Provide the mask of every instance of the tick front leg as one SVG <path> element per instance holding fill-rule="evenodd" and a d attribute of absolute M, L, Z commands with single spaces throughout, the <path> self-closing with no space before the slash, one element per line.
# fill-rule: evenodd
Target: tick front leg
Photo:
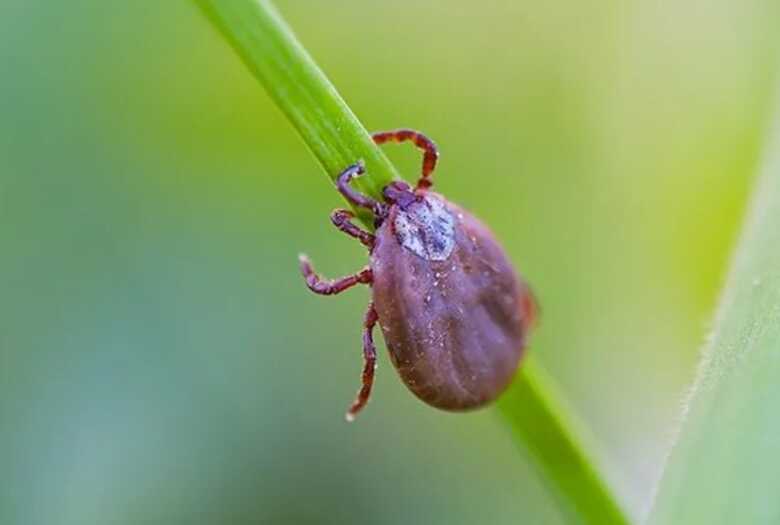
<path fill-rule="evenodd" d="M 357 191 L 351 187 L 350 182 L 356 177 L 362 175 L 365 171 L 362 161 L 348 167 L 337 177 L 336 184 L 338 190 L 348 201 L 356 206 L 365 208 L 371 211 L 377 218 L 383 215 L 384 211 L 384 206 L 380 203 L 372 198 Z"/>
<path fill-rule="evenodd" d="M 424 190 L 432 186 L 433 182 L 431 176 L 436 166 L 439 155 L 436 144 L 432 140 L 422 133 L 411 129 L 398 129 L 396 130 L 377 132 L 372 134 L 373 141 L 377 144 L 383 144 L 390 141 L 398 143 L 408 141 L 412 141 L 417 147 L 423 151 L 422 173 L 415 189 Z"/>
<path fill-rule="evenodd" d="M 322 278 L 314 272 L 310 260 L 304 255 L 299 255 L 300 268 L 302 273 L 310 290 L 318 294 L 325 295 L 331 295 L 340 293 L 349 288 L 357 284 L 362 283 L 367 284 L 372 282 L 373 277 L 370 268 L 365 268 L 358 273 L 333 280 L 327 280 Z"/>
<path fill-rule="evenodd" d="M 346 414 L 346 419 L 350 422 L 354 420 L 358 412 L 362 410 L 368 402 L 373 384 L 376 365 L 376 352 L 373 340 L 373 330 L 378 320 L 378 315 L 372 302 L 369 306 L 366 312 L 363 325 L 363 345 L 364 365 L 362 375 L 362 385 L 355 400 Z"/>
<path fill-rule="evenodd" d="M 335 209 L 331 215 L 331 221 L 341 231 L 357 239 L 370 250 L 373 248 L 375 240 L 374 235 L 361 229 L 350 221 L 355 217 L 353 213 L 344 209 Z"/>

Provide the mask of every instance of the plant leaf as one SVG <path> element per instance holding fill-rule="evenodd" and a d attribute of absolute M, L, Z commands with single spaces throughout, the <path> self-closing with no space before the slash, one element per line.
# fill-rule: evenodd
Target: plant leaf
<path fill-rule="evenodd" d="M 680 523 L 694 524 L 780 523 L 780 499 L 776 496 L 780 482 L 780 348 L 780 126 L 777 120 L 768 157 L 754 192 L 754 197 L 719 308 L 712 337 L 705 346 L 697 377 L 685 409 L 685 418 L 678 441 L 669 459 L 650 520 L 655 524 Z"/>

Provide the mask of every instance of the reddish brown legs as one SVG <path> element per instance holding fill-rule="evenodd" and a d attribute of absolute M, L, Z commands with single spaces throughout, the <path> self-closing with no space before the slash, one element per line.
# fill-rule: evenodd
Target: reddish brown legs
<path fill-rule="evenodd" d="M 318 294 L 327 295 L 337 294 L 359 283 L 367 284 L 372 282 L 372 273 L 369 268 L 365 268 L 358 273 L 333 280 L 325 280 L 315 273 L 309 260 L 305 255 L 301 254 L 299 258 L 300 268 L 309 289 Z M 357 239 L 369 249 L 373 247 L 375 238 L 372 234 L 357 227 L 351 220 L 354 216 L 350 211 L 342 209 L 332 211 L 331 220 L 338 229 Z"/>
<path fill-rule="evenodd" d="M 350 185 L 352 179 L 364 173 L 365 169 L 361 161 L 348 167 L 338 176 L 336 184 L 339 192 L 350 202 L 357 206 L 366 208 L 372 211 L 375 217 L 379 218 L 384 214 L 384 205 L 373 199 L 353 189 Z"/>
<path fill-rule="evenodd" d="M 362 375 L 362 384 L 357 396 L 346 415 L 347 421 L 353 421 L 356 415 L 367 403 L 371 392 L 376 364 L 376 352 L 373 340 L 373 329 L 379 319 L 373 303 L 369 303 L 363 324 L 363 345 L 364 365 Z M 366 268 L 356 274 L 330 281 L 321 279 L 314 271 L 310 262 L 306 256 L 299 255 L 301 271 L 305 278 L 308 287 L 315 293 L 326 295 L 337 294 L 359 283 L 371 283 L 373 278 L 371 270 Z"/>
<path fill-rule="evenodd" d="M 317 294 L 328 295 L 338 294 L 355 285 L 361 283 L 372 283 L 372 273 L 369 268 L 365 268 L 358 273 L 333 280 L 325 280 L 315 273 L 309 260 L 305 255 L 299 255 L 300 268 L 309 289 Z"/>
<path fill-rule="evenodd" d="M 437 148 L 434 142 L 422 133 L 411 129 L 399 129 L 389 131 L 377 132 L 372 134 L 372 138 L 376 144 L 382 144 L 390 141 L 399 143 L 407 141 L 411 141 L 420 149 L 424 152 L 422 167 L 422 173 L 416 187 L 417 190 L 425 190 L 432 186 L 431 175 L 435 168 L 439 155 Z"/>
<path fill-rule="evenodd" d="M 370 250 L 374 247 L 375 238 L 372 234 L 361 229 L 350 221 L 355 216 L 352 212 L 342 209 L 335 209 L 331 215 L 331 221 L 341 231 L 357 239 Z"/>
<path fill-rule="evenodd" d="M 347 421 L 353 421 L 357 413 L 364 408 L 369 399 L 373 383 L 376 364 L 376 352 L 373 340 L 373 329 L 378 319 L 377 313 L 374 307 L 373 303 L 369 303 L 368 309 L 365 315 L 363 327 L 363 343 L 364 365 L 362 375 L 362 384 L 357 396 L 346 415 Z"/>
<path fill-rule="evenodd" d="M 368 400 L 373 382 L 376 357 L 372 331 L 377 321 L 377 315 L 372 303 L 370 304 L 364 320 L 363 344 L 364 366 L 362 377 L 362 386 L 356 399 L 347 413 L 346 417 L 348 421 L 352 421 L 357 413 L 364 407 Z M 373 276 L 370 268 L 365 268 L 358 273 L 333 280 L 325 280 L 315 273 L 307 256 L 299 255 L 300 268 L 309 289 L 318 294 L 327 295 L 337 294 L 359 283 L 371 284 Z M 385 208 L 382 204 L 352 189 L 349 184 L 354 177 L 365 172 L 361 162 L 348 168 L 340 174 L 337 180 L 337 188 L 348 200 L 356 205 L 370 209 L 377 218 L 383 215 Z M 374 247 L 375 236 L 357 227 L 352 221 L 354 214 L 348 210 L 338 209 L 331 214 L 331 220 L 338 229 L 357 239 L 370 250 Z"/>

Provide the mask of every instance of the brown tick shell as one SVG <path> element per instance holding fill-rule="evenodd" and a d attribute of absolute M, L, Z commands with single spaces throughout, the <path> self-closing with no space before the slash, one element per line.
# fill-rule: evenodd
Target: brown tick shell
<path fill-rule="evenodd" d="M 447 410 L 465 410 L 478 407 L 495 399 L 511 382 L 524 350 L 528 330 L 534 315 L 533 301 L 527 285 L 519 279 L 503 250 L 489 230 L 472 215 L 438 195 L 430 193 L 403 208 L 394 204 L 376 234 L 376 243 L 371 256 L 373 276 L 373 300 L 391 359 L 408 388 L 419 398 L 430 405 Z"/>

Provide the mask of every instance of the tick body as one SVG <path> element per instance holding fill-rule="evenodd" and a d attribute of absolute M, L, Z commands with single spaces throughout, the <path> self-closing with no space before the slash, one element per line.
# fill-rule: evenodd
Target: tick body
<path fill-rule="evenodd" d="M 356 238 L 370 250 L 370 265 L 356 274 L 332 281 L 323 280 L 314 273 L 308 259 L 301 255 L 301 268 L 310 290 L 322 294 L 335 294 L 359 283 L 372 285 L 372 301 L 365 316 L 363 343 L 364 363 L 362 387 L 347 414 L 349 421 L 364 407 L 370 395 L 376 360 L 372 331 L 376 323 L 380 325 L 393 363 L 407 387 L 424 402 L 444 410 L 466 410 L 479 407 L 493 400 L 509 385 L 521 359 L 530 329 L 536 316 L 536 306 L 529 288 L 516 274 L 502 248 L 487 228 L 469 213 L 429 190 L 438 155 L 434 143 L 420 133 L 406 129 L 374 134 L 376 143 L 412 141 L 424 151 L 422 175 L 415 189 L 398 180 L 384 188 L 384 202 L 378 202 L 353 190 L 349 182 L 364 171 L 361 164 L 350 166 L 337 179 L 337 188 L 348 200 L 373 212 L 377 226 L 376 234 L 363 231 L 351 222 L 352 214 L 346 210 L 335 210 L 330 218 L 339 229 Z"/>

